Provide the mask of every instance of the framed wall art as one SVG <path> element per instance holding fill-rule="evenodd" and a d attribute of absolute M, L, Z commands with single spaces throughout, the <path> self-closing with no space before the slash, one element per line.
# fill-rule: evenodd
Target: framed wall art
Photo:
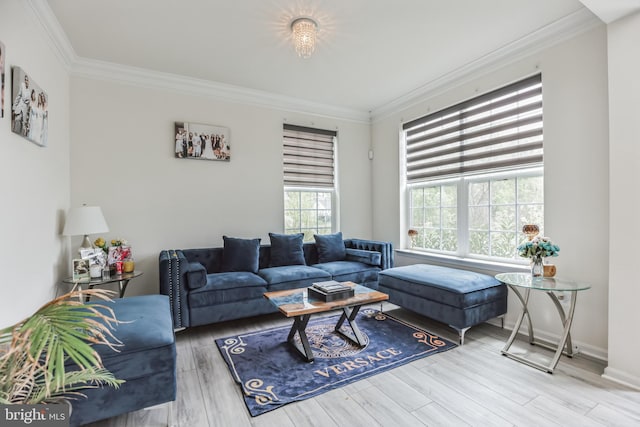
<path fill-rule="evenodd" d="M 12 70 L 12 121 L 11 123 L 12 131 L 43 147 L 47 146 L 48 122 L 48 96 L 30 77 L 22 68 L 13 65 Z"/>
<path fill-rule="evenodd" d="M 219 126 L 193 123 L 179 122 L 174 122 L 175 138 L 175 148 L 174 153 L 176 158 L 194 159 L 201 160 L 211 160 L 230 161 L 231 157 L 230 148 L 229 128 Z"/>

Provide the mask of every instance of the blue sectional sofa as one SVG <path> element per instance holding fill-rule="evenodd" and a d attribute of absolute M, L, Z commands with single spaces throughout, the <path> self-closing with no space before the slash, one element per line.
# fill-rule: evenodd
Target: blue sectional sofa
<path fill-rule="evenodd" d="M 164 250 L 159 255 L 160 294 L 169 295 L 174 328 L 178 329 L 276 312 L 275 306 L 263 297 L 264 292 L 307 287 L 316 282 L 330 280 L 355 282 L 374 289 L 378 288 L 378 275 L 380 271 L 393 267 L 393 252 L 392 243 L 358 239 L 343 239 L 341 233 L 325 236 L 316 236 L 316 243 L 302 243 L 302 234 L 288 235 L 270 233 L 271 245 L 260 245 L 260 239 L 235 239 L 224 236 L 224 247 L 198 249 Z"/>

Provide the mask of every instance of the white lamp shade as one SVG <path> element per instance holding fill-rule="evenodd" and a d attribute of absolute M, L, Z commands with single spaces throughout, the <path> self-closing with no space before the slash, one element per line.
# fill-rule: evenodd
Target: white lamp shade
<path fill-rule="evenodd" d="M 80 207 L 69 209 L 63 232 L 63 235 L 71 236 L 78 235 L 86 235 L 98 233 L 108 232 L 109 229 L 103 214 L 101 208 L 96 206 L 84 206 Z"/>

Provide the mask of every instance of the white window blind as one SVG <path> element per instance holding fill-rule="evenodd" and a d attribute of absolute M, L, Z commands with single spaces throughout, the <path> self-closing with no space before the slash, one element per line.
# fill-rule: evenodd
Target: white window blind
<path fill-rule="evenodd" d="M 543 162 L 542 76 L 538 74 L 510 85 L 404 124 L 403 128 L 406 142 L 406 177 L 409 184 L 479 173 L 493 172 L 533 166 L 541 166 Z"/>
<path fill-rule="evenodd" d="M 337 132 L 332 131 L 285 124 L 283 128 L 283 149 L 284 185 L 287 187 L 334 188 L 334 149 Z"/>

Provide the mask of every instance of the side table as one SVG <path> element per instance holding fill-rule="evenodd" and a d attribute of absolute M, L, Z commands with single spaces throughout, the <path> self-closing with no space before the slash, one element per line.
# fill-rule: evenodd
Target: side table
<path fill-rule="evenodd" d="M 88 282 L 77 282 L 78 290 L 82 290 L 82 286 L 87 285 L 87 289 L 93 289 L 94 287 L 117 282 L 119 287 L 119 297 L 123 298 L 128 284 L 131 279 L 141 276 L 143 273 L 140 271 L 134 271 L 130 273 L 124 273 L 112 275 L 110 279 L 103 280 L 102 278 L 96 278 L 92 279 Z M 71 277 L 63 279 L 63 283 L 72 284 L 77 283 Z M 89 301 L 90 296 L 87 296 L 86 301 Z"/>
<path fill-rule="evenodd" d="M 496 279 L 504 283 L 512 290 L 519 300 L 522 306 L 522 310 L 517 320 L 511 335 L 501 352 L 503 355 L 549 373 L 553 373 L 561 355 L 564 354 L 569 357 L 574 356 L 571 338 L 570 330 L 575 310 L 577 293 L 590 288 L 590 284 L 578 283 L 573 281 L 555 278 L 539 278 L 533 279 L 530 273 L 502 273 L 495 275 Z M 548 345 L 535 340 L 532 322 L 528 309 L 529 298 L 531 290 L 544 291 L 550 297 L 558 312 L 563 326 L 563 331 L 557 346 Z M 519 331 L 525 316 L 528 322 L 529 343 L 555 352 L 549 364 L 545 365 L 510 352 L 509 350 Z M 570 292 L 571 300 L 568 312 L 565 311 L 555 292 Z M 521 293 L 519 289 L 524 289 L 524 297 Z"/>

